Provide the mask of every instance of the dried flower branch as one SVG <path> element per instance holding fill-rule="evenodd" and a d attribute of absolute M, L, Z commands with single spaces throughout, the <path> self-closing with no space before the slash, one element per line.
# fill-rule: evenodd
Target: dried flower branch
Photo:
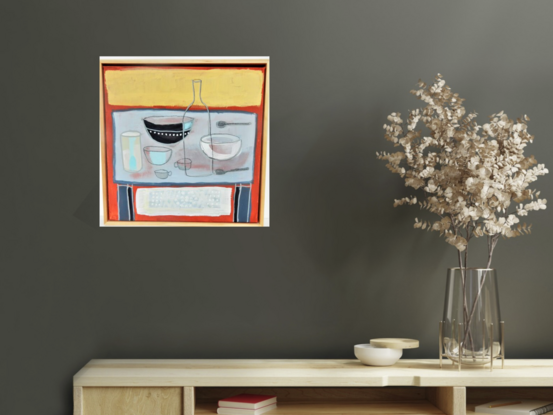
<path fill-rule="evenodd" d="M 503 111 L 491 116 L 489 122 L 480 127 L 475 120 L 477 113 L 466 114 L 462 99 L 448 87 L 439 73 L 431 86 L 419 81 L 419 89 L 410 92 L 427 105 L 423 108 L 410 111 L 405 122 L 399 113 L 392 113 L 388 118 L 390 124 L 384 124 L 385 138 L 404 150 L 392 153 L 377 152 L 378 158 L 387 161 L 388 169 L 404 178 L 406 186 L 422 190 L 424 197 L 419 201 L 413 196 L 393 201 L 395 206 L 418 203 L 421 208 L 438 215 L 440 219 L 433 222 L 415 220 L 414 227 L 437 232 L 459 251 L 459 264 L 461 268 L 466 267 L 469 241 L 473 238 L 486 236 L 488 240 L 488 269 L 499 237 L 510 238 L 530 233 L 531 225 L 521 224 L 519 217 L 527 216 L 528 212 L 546 209 L 546 199 L 539 199 L 539 191 L 528 189 L 529 185 L 548 172 L 543 164 L 538 164 L 534 156 L 524 157 L 524 148 L 535 138 L 526 131 L 529 119 L 526 115 L 513 122 Z M 430 132 L 427 137 L 417 127 L 421 121 Z M 465 255 L 464 264 L 461 254 L 464 250 Z"/>

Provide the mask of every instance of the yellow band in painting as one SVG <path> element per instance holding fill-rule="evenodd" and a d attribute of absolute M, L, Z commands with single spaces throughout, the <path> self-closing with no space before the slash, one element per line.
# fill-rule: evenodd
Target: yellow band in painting
<path fill-rule="evenodd" d="M 216 107 L 244 107 L 262 105 L 263 72 L 258 70 L 240 69 L 168 69 L 134 68 L 125 70 L 106 70 L 105 78 L 108 95 L 108 101 L 111 105 L 134 106 L 187 106 L 193 101 L 192 79 L 202 79 L 202 98 L 206 105 Z"/>

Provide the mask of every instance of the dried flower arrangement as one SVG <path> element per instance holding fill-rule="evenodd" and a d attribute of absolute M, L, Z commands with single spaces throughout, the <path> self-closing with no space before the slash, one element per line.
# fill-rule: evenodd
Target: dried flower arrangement
<path fill-rule="evenodd" d="M 395 200 L 394 206 L 419 204 L 421 208 L 436 214 L 441 218 L 433 223 L 416 218 L 414 227 L 439 232 L 449 243 L 457 248 L 459 267 L 466 270 L 468 258 L 468 244 L 473 237 L 488 237 L 488 259 L 486 268 L 490 268 L 493 253 L 499 237 L 510 238 L 530 233 L 532 225 L 521 224 L 519 218 L 530 212 L 546 208 L 546 199 L 539 199 L 539 192 L 527 188 L 530 184 L 549 171 L 541 164 L 537 164 L 534 156 L 524 157 L 524 148 L 535 138 L 526 131 L 529 119 L 526 115 L 513 122 L 503 111 L 490 117 L 490 122 L 480 126 L 475 120 L 477 113 L 466 114 L 462 99 L 448 87 L 439 73 L 431 86 L 419 81 L 419 89 L 410 92 L 427 105 L 423 109 L 411 110 L 405 123 L 397 112 L 387 117 L 391 124 L 384 126 L 386 139 L 404 150 L 392 153 L 377 152 L 378 158 L 387 161 L 387 167 L 405 179 L 405 185 L 423 191 L 423 198 L 420 202 L 413 196 Z M 420 120 L 431 133 L 423 136 L 422 131 L 416 129 Z"/>

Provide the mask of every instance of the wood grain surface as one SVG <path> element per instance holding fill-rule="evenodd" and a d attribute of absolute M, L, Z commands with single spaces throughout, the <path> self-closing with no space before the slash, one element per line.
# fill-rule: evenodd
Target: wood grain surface
<path fill-rule="evenodd" d="M 435 360 L 401 360 L 392 367 L 375 367 L 365 366 L 356 360 L 92 360 L 74 376 L 74 386 L 162 386 L 259 387 L 342 387 L 423 386 L 514 387 L 529 386 L 536 387 L 553 386 L 553 360 L 506 360 L 504 369 L 497 368 L 492 372 L 487 369 L 465 367 L 459 372 L 453 365 L 445 364 L 441 370 L 437 359 Z"/>
<path fill-rule="evenodd" d="M 81 387 L 74 387 L 73 390 L 73 399 L 74 407 L 73 414 L 76 415 L 83 415 L 83 388 Z"/>
<path fill-rule="evenodd" d="M 168 388 L 164 387 L 134 388 L 124 388 L 119 387 L 101 388 L 91 387 L 93 388 L 83 388 L 83 415 L 183 415 L 183 389 L 178 387 Z"/>
<path fill-rule="evenodd" d="M 196 388 L 190 387 L 184 387 L 183 390 L 183 414 L 186 415 L 194 415 L 196 402 L 195 391 Z"/>
<path fill-rule="evenodd" d="M 426 394 L 429 401 L 447 415 L 465 415 L 466 411 L 466 388 L 462 387 L 431 387 L 426 389 Z"/>

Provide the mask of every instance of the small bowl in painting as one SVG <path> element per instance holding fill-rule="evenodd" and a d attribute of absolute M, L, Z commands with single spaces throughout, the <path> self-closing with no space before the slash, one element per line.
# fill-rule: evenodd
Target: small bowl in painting
<path fill-rule="evenodd" d="M 145 155 L 148 162 L 154 165 L 162 165 L 168 162 L 172 154 L 172 150 L 169 148 L 158 146 L 148 146 L 143 149 Z"/>

